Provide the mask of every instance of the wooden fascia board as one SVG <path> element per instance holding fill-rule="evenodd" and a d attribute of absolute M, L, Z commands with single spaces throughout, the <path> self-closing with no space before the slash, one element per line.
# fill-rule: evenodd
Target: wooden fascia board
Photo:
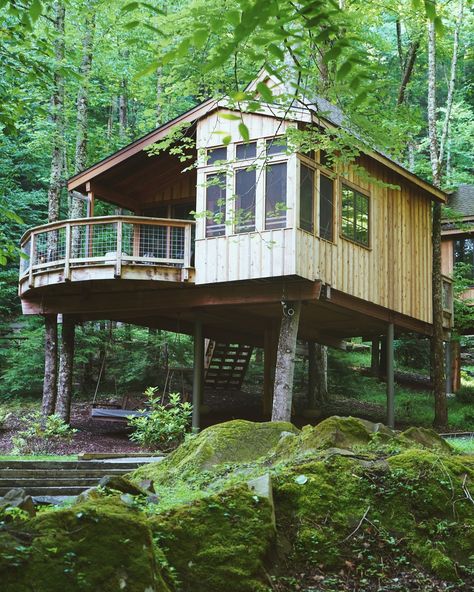
<path fill-rule="evenodd" d="M 176 125 L 183 122 L 188 121 L 192 123 L 217 106 L 218 102 L 214 99 L 210 99 L 199 105 L 151 132 L 145 136 L 118 151 L 84 171 L 70 178 L 67 184 L 68 192 L 77 188 L 132 156 L 140 152 L 145 148 L 163 138 Z"/>
<path fill-rule="evenodd" d="M 446 204 L 448 200 L 448 194 L 413 174 L 400 165 L 375 150 L 366 149 L 368 150 L 363 150 L 363 153 L 395 172 L 429 194 L 431 199 Z M 322 125 L 328 129 L 339 129 L 336 125 L 319 115 L 313 114 L 313 122 Z"/>

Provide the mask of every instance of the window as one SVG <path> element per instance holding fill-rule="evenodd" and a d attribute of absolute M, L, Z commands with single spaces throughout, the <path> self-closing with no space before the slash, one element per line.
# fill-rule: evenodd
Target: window
<path fill-rule="evenodd" d="M 236 158 L 239 160 L 254 158 L 256 157 L 256 152 L 257 146 L 256 142 L 248 142 L 250 143 L 238 144 L 236 147 Z"/>
<path fill-rule="evenodd" d="M 314 170 L 302 164 L 300 166 L 300 222 L 299 224 L 300 228 L 309 232 L 313 233 L 314 229 L 314 179 Z"/>
<path fill-rule="evenodd" d="M 319 177 L 320 181 L 319 186 L 319 236 L 324 239 L 331 241 L 333 241 L 333 221 L 334 199 L 334 183 L 332 179 L 320 173 Z"/>
<path fill-rule="evenodd" d="M 266 152 L 268 156 L 286 153 L 287 145 L 286 138 L 280 136 L 276 137 L 266 140 Z"/>
<path fill-rule="evenodd" d="M 342 236 L 365 246 L 369 246 L 369 198 L 365 195 L 343 184 L 342 187 L 342 201 L 341 206 L 342 218 L 342 222 L 341 226 Z"/>
<path fill-rule="evenodd" d="M 266 166 L 265 185 L 265 229 L 285 228 L 286 224 L 287 181 L 287 167 L 286 163 L 279 163 Z"/>
<path fill-rule="evenodd" d="M 207 212 L 206 223 L 206 237 L 212 237 L 225 235 L 225 221 L 226 175 L 222 174 L 211 174 L 206 176 L 206 208 Z"/>
<path fill-rule="evenodd" d="M 236 233 L 247 232 L 255 231 L 255 208 L 256 186 L 256 170 L 254 169 L 237 169 L 235 172 L 235 229 Z"/>
<path fill-rule="evenodd" d="M 220 147 L 212 148 L 207 150 L 207 164 L 210 165 L 220 161 L 225 161 L 227 158 L 227 147 L 223 146 L 224 147 Z"/>
<path fill-rule="evenodd" d="M 465 279 L 474 280 L 474 239 L 466 238 L 462 239 L 454 240 L 454 264 L 463 264 L 466 266 L 464 275 Z"/>

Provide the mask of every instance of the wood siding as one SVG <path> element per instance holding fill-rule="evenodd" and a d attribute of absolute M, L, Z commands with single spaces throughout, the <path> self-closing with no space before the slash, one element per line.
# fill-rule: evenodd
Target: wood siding
<path fill-rule="evenodd" d="M 432 259 L 431 228 L 431 202 L 418 188 L 372 158 L 362 156 L 357 164 L 363 167 L 369 176 L 358 175 L 352 167 L 341 170 L 335 180 L 334 229 L 334 242 L 329 242 L 298 228 L 299 212 L 299 157 L 291 154 L 288 158 L 288 194 L 287 229 L 264 231 L 262 223 L 264 194 L 261 180 L 257 181 L 256 233 L 235 234 L 232 225 L 226 227 L 226 236 L 206 238 L 204 217 L 197 221 L 196 236 L 196 283 L 200 284 L 290 275 L 294 274 L 312 280 L 319 280 L 335 289 L 347 294 L 428 323 L 432 323 L 431 281 Z M 369 247 L 362 246 L 341 237 L 341 180 L 370 196 L 370 210 Z M 223 119 L 216 113 L 199 122 L 197 131 L 198 149 L 221 144 L 222 131 L 228 133 L 234 142 L 242 141 L 237 130 L 239 122 Z M 250 140 L 259 140 L 283 133 L 289 124 L 265 116 L 244 115 L 244 120 L 250 131 Z M 205 211 L 205 175 L 211 169 L 203 163 L 198 169 L 197 212 Z M 315 199 L 315 228 L 318 229 L 319 200 Z M 231 188 L 232 165 L 228 165 L 228 196 Z M 233 160 L 232 142 L 229 147 L 228 158 Z M 396 189 L 384 184 L 397 185 Z"/>

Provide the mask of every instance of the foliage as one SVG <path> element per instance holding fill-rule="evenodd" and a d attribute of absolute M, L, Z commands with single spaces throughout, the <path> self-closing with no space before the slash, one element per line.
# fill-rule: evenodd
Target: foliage
<path fill-rule="evenodd" d="M 397 361 L 401 363 L 404 366 L 416 369 L 424 369 L 429 368 L 430 362 L 430 355 L 429 342 L 425 339 L 416 338 L 416 336 L 411 337 L 402 338 L 395 341 L 395 354 L 397 357 Z"/>
<path fill-rule="evenodd" d="M 6 409 L 2 408 L 0 408 L 0 430 L 5 429 L 6 424 L 7 420 L 11 417 L 12 413 Z"/>
<path fill-rule="evenodd" d="M 459 336 L 472 327 L 474 322 L 474 308 L 472 299 L 464 297 L 465 292 L 472 286 L 472 281 L 471 277 L 472 270 L 470 264 L 461 263 L 457 263 L 454 268 L 454 273 L 453 277 L 454 315 L 455 331 Z"/>
<path fill-rule="evenodd" d="M 130 436 L 131 440 L 138 443 L 145 448 L 151 449 L 162 448 L 166 449 L 177 444 L 182 441 L 189 426 L 193 406 L 187 402 L 181 402 L 180 393 L 171 393 L 169 397 L 169 403 L 165 405 L 159 397 L 155 396 L 158 389 L 154 387 L 150 387 L 145 390 L 146 408 L 139 411 L 146 415 L 128 418 L 129 426 L 134 429 Z"/>
<path fill-rule="evenodd" d="M 31 454 L 39 454 L 48 452 L 51 444 L 60 439 L 71 439 L 77 430 L 71 427 L 60 417 L 56 414 L 49 415 L 44 422 L 40 412 L 36 411 L 31 413 L 25 417 L 23 429 L 19 430 L 12 439 L 13 447 L 12 454 L 16 455 Z"/>

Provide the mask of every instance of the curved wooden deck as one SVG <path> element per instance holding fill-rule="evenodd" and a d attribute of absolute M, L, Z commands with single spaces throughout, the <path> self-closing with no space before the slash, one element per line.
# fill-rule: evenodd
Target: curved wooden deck
<path fill-rule="evenodd" d="M 82 282 L 89 284 L 99 282 L 109 285 L 111 280 L 119 280 L 167 282 L 194 282 L 194 268 L 192 264 L 192 221 L 128 216 L 105 216 L 94 218 L 67 220 L 48 224 L 28 230 L 21 239 L 22 257 L 20 267 L 19 292 L 20 298 L 41 291 L 51 292 L 56 286 L 55 293 L 68 292 L 67 284 Z"/>

